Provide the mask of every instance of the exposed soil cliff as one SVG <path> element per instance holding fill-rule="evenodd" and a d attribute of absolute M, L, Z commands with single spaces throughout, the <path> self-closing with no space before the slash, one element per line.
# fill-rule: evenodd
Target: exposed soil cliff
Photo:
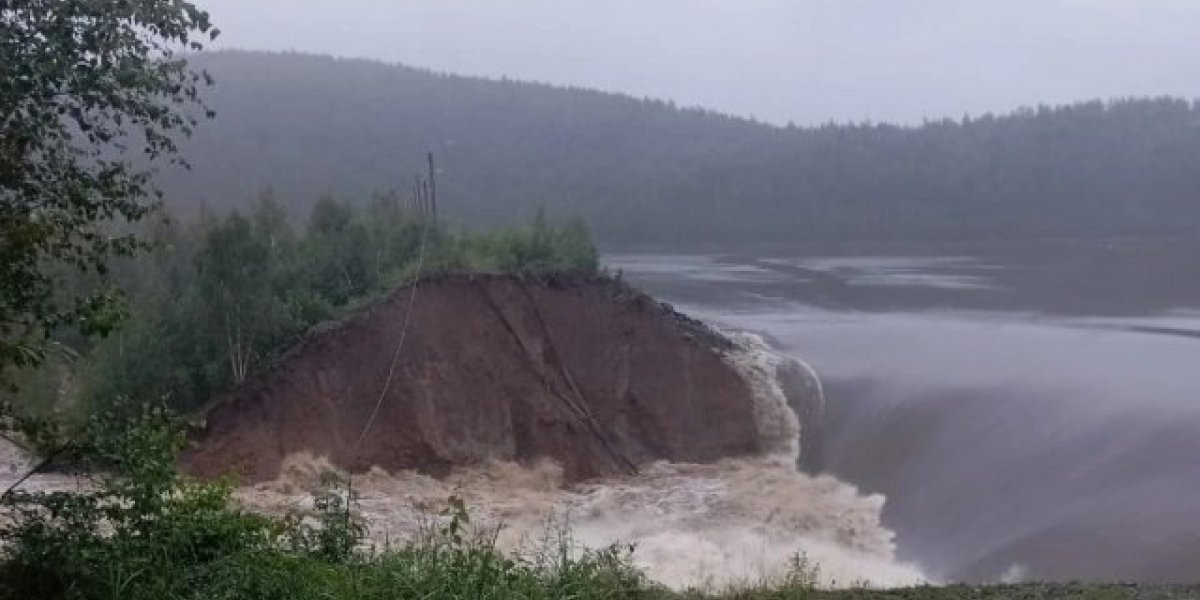
<path fill-rule="evenodd" d="M 411 288 L 406 288 L 341 323 L 314 332 L 272 370 L 217 402 L 208 414 L 204 432 L 184 458 L 184 466 L 193 473 L 212 476 L 232 470 L 255 482 L 278 477 L 285 457 L 303 451 L 327 457 L 335 465 L 360 472 L 375 465 L 393 471 L 410 469 L 436 475 L 489 459 L 527 462 L 546 457 L 560 463 L 568 480 L 630 473 L 648 461 L 702 462 L 763 452 L 762 414 L 756 414 L 754 390 L 723 355 L 733 347 L 725 337 L 622 285 L 600 277 L 554 277 L 535 280 L 501 276 L 452 276 L 423 281 L 408 316 Z"/>

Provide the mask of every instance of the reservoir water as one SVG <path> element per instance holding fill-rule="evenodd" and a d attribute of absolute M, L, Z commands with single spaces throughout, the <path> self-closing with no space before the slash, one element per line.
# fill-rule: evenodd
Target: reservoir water
<path fill-rule="evenodd" d="M 777 248 L 763 252 L 617 253 L 606 255 L 607 268 L 685 312 L 732 327 L 761 333 L 782 350 L 808 361 L 825 380 L 827 403 L 822 420 L 804 431 L 818 440 L 802 459 L 807 470 L 831 473 L 866 492 L 885 495 L 884 524 L 896 532 L 899 557 L 938 579 L 980 581 L 1047 579 L 1194 581 L 1200 576 L 1200 244 L 1179 242 L 1063 243 L 906 247 Z"/>

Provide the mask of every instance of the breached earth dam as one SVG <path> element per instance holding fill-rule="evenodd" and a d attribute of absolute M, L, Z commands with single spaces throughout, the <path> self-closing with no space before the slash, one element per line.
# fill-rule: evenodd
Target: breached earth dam
<path fill-rule="evenodd" d="M 449 498 L 460 498 L 469 509 L 475 534 L 494 539 L 505 551 L 528 556 L 540 552 L 548 536 L 568 535 L 577 549 L 600 549 L 616 544 L 633 548 L 633 560 L 655 580 L 675 588 L 710 588 L 778 580 L 800 560 L 813 567 L 822 585 L 907 585 L 927 580 L 914 567 L 895 561 L 893 534 L 879 524 L 884 497 L 862 495 L 855 488 L 828 475 L 812 476 L 798 472 L 800 425 L 776 374 L 784 360 L 753 335 L 737 334 L 728 358 L 755 388 L 755 417 L 766 452 L 753 456 L 721 459 L 709 464 L 657 461 L 641 465 L 637 474 L 602 477 L 570 484 L 561 467 L 549 460 L 526 464 L 491 460 L 434 477 L 409 470 L 391 472 L 377 467 L 353 478 L 358 504 L 376 542 L 415 540 L 437 520 Z M 345 477 L 325 459 L 304 452 L 287 457 L 279 478 L 242 489 L 238 497 L 249 506 L 270 512 L 302 508 L 330 477 Z M 816 379 L 805 381 L 819 390 Z"/>
<path fill-rule="evenodd" d="M 609 279 L 525 281 L 506 277 L 472 277 L 426 283 L 403 348 L 393 353 L 406 304 L 405 291 L 349 320 L 317 332 L 266 375 L 221 400 L 210 411 L 205 430 L 183 465 L 201 476 L 236 470 L 254 483 L 238 493 L 247 506 L 270 512 L 301 510 L 329 479 L 352 478 L 356 502 L 376 543 L 394 543 L 419 537 L 454 497 L 470 509 L 472 528 L 514 554 L 531 553 L 550 535 L 567 535 L 577 549 L 624 545 L 652 578 L 675 588 L 719 586 L 775 580 L 799 563 L 814 566 L 823 585 L 905 585 L 926 580 L 916 568 L 895 560 L 893 534 L 880 524 L 883 496 L 865 494 L 833 477 L 799 472 L 807 419 L 815 429 L 824 402 L 820 381 L 809 366 L 774 352 L 757 335 L 716 331 Z M 396 356 L 395 384 L 378 391 L 391 368 L 388 356 Z M 371 416 L 376 418 L 365 440 L 354 436 Z"/>

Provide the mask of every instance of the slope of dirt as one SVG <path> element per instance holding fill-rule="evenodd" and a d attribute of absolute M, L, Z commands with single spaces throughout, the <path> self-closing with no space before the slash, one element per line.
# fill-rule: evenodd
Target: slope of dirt
<path fill-rule="evenodd" d="M 208 412 L 204 430 L 184 458 L 184 468 L 198 475 L 213 476 L 233 471 L 254 482 L 277 478 L 285 457 L 301 452 L 324 456 L 339 467 L 361 472 L 376 466 L 392 471 L 413 470 L 436 475 L 491 459 L 524 462 L 545 458 L 558 462 L 568 480 L 632 473 L 647 461 L 706 462 L 763 452 L 751 387 L 722 356 L 732 348 L 728 339 L 637 292 L 605 278 L 560 276 L 535 279 L 481 275 L 442 277 L 422 282 L 409 316 L 410 287 L 340 323 L 314 332 L 270 371 L 223 398 Z"/>

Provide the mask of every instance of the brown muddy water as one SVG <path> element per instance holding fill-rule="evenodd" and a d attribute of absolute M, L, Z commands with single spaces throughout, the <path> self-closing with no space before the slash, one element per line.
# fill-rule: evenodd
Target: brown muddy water
<path fill-rule="evenodd" d="M 828 588 L 850 585 L 900 586 L 927 580 L 918 569 L 895 559 L 894 534 L 879 523 L 883 497 L 864 493 L 832 476 L 804 474 L 796 468 L 800 453 L 802 428 L 777 375 L 785 360 L 753 334 L 730 332 L 735 347 L 723 356 L 752 386 L 756 431 L 765 453 L 706 465 L 662 463 L 642 465 L 638 474 L 569 484 L 560 467 L 550 463 L 520 465 L 498 462 L 461 468 L 439 480 L 414 472 L 389 473 L 379 468 L 353 476 L 354 508 L 370 529 L 367 544 L 379 547 L 418 540 L 445 525 L 451 497 L 461 499 L 470 513 L 470 531 L 506 552 L 532 560 L 565 549 L 574 553 L 614 545 L 633 548 L 632 560 L 652 578 L 671 587 L 716 589 L 772 582 L 784 577 L 797 559 L 818 568 L 817 581 Z M 348 477 L 332 468 L 327 458 L 300 454 L 286 457 L 281 478 L 236 490 L 236 500 L 250 509 L 278 515 L 295 514 L 312 517 L 313 495 L 330 491 L 345 494 Z M 27 489 L 87 489 L 89 481 L 64 475 L 38 475 L 26 483 Z M 20 475 L 30 462 L 0 446 L 0 485 Z M 803 388 L 819 390 L 819 383 L 809 377 Z"/>

